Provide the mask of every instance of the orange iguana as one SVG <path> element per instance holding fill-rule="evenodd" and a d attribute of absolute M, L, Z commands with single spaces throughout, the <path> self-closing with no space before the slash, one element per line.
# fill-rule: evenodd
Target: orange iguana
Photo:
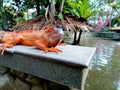
<path fill-rule="evenodd" d="M 57 52 L 55 53 L 62 51 L 54 47 L 61 41 L 63 35 L 63 31 L 62 28 L 56 27 L 50 27 L 50 28 L 43 30 L 27 30 L 23 31 L 7 32 L 0 32 L 0 53 L 3 54 L 6 48 L 9 48 L 13 46 L 14 45 L 19 44 L 27 46 L 34 46 L 38 49 L 43 50 L 46 52 Z"/>

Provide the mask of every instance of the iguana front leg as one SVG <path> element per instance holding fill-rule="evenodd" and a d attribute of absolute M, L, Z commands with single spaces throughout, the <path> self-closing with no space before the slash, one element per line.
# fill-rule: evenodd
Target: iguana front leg
<path fill-rule="evenodd" d="M 59 49 L 54 47 L 47 47 L 47 45 L 43 42 L 42 42 L 39 40 L 34 42 L 34 47 L 35 45 L 37 49 L 44 50 L 46 52 L 56 52 L 54 53 L 63 52 Z"/>
<path fill-rule="evenodd" d="M 56 52 L 54 53 L 62 52 L 60 49 L 53 47 L 49 48 L 46 48 L 47 52 Z"/>

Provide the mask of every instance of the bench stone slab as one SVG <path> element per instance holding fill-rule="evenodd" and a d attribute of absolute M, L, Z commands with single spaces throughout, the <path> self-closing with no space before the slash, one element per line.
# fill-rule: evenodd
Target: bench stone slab
<path fill-rule="evenodd" d="M 66 86 L 80 89 L 83 88 L 88 71 L 88 68 L 90 64 L 93 55 L 94 55 L 96 48 L 92 47 L 73 46 L 71 45 L 62 46 L 58 46 L 56 47 L 62 50 L 62 52 L 56 53 L 54 53 L 50 52 L 46 53 L 43 51 L 35 49 L 35 47 L 31 47 L 19 45 L 17 45 L 11 48 L 7 48 L 6 52 L 2 55 L 0 55 L 0 65 L 4 66 L 30 74 L 47 80 L 53 81 Z"/>

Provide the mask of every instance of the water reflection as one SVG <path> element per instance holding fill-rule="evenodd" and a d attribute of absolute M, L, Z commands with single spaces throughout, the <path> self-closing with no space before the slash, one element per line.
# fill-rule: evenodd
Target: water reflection
<path fill-rule="evenodd" d="M 92 61 L 92 64 L 90 68 L 89 74 L 87 78 L 85 86 L 85 90 L 120 90 L 120 46 L 116 44 L 119 42 L 108 40 L 104 40 L 100 38 L 90 37 L 84 37 L 86 38 L 82 38 L 81 43 L 84 46 L 95 46 L 96 48 L 97 49 Z"/>
<path fill-rule="evenodd" d="M 117 90 L 120 90 L 120 79 L 117 83 L 118 87 L 117 85 Z"/>
<path fill-rule="evenodd" d="M 113 55 L 113 53 L 115 45 L 113 44 L 108 43 L 110 42 L 104 42 L 106 41 L 101 42 L 101 40 L 98 40 L 96 44 L 95 43 L 96 48 L 96 52 L 93 58 L 93 63 L 91 64 L 95 64 L 91 66 L 93 66 L 92 69 L 102 70 L 101 69 L 100 67 L 103 66 L 107 66 L 108 64 L 109 63 L 110 63 L 112 55 Z"/>

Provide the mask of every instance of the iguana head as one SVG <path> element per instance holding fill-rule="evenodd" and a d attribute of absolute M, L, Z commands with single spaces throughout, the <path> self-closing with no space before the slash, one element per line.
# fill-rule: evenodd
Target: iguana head
<path fill-rule="evenodd" d="M 53 31 L 52 29 L 47 36 L 49 41 L 49 46 L 52 47 L 56 46 L 59 42 L 61 42 L 62 39 L 64 34 L 63 29 L 59 27 L 53 27 Z"/>

